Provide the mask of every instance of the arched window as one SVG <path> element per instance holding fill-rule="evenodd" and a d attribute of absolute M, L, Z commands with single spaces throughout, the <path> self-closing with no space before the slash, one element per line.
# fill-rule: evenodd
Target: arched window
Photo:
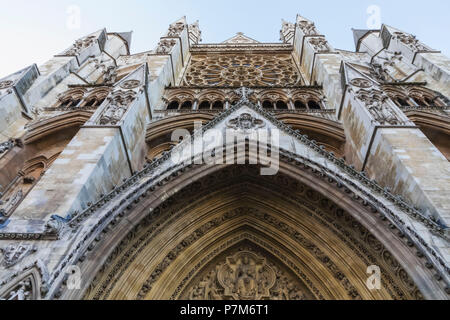
<path fill-rule="evenodd" d="M 278 101 L 276 104 L 277 111 L 278 110 L 287 110 L 289 109 L 287 104 L 283 101 Z"/>
<path fill-rule="evenodd" d="M 307 107 L 303 101 L 297 100 L 296 100 L 294 104 L 296 109 L 307 109 Z"/>
<path fill-rule="evenodd" d="M 81 100 L 79 99 L 74 100 L 72 99 L 68 99 L 61 104 L 60 108 L 65 109 L 72 109 L 76 107 L 80 104 Z"/>
<path fill-rule="evenodd" d="M 408 107 L 409 105 L 410 104 L 406 101 L 407 100 L 399 97 L 397 97 L 394 101 L 396 102 L 398 106 L 404 107 Z"/>
<path fill-rule="evenodd" d="M 84 107 L 94 107 L 98 105 L 97 100 L 98 99 L 93 98 L 89 100 L 84 104 Z"/>
<path fill-rule="evenodd" d="M 185 101 L 181 106 L 181 110 L 192 110 L 193 104 L 191 101 Z"/>
<path fill-rule="evenodd" d="M 433 100 L 428 97 L 425 97 L 424 99 L 427 105 L 429 106 L 433 106 L 434 104 Z"/>
<path fill-rule="evenodd" d="M 168 105 L 167 110 L 178 110 L 179 108 L 179 102 L 177 101 L 173 101 Z"/>
<path fill-rule="evenodd" d="M 412 98 L 417 105 L 420 106 L 425 106 L 425 104 L 423 100 L 421 98 L 417 97 L 412 97 Z"/>
<path fill-rule="evenodd" d="M 215 101 L 213 105 L 213 109 L 216 110 L 222 110 L 224 109 L 224 105 L 222 101 Z"/>
<path fill-rule="evenodd" d="M 263 103 L 263 108 L 266 109 L 273 109 L 273 103 L 271 101 L 265 100 Z"/>
<path fill-rule="evenodd" d="M 210 102 L 208 101 L 204 101 L 200 103 L 199 110 L 210 110 L 211 108 Z"/>
<path fill-rule="evenodd" d="M 308 103 L 308 105 L 309 109 L 314 110 L 320 110 L 321 108 L 319 104 L 315 101 L 314 100 L 310 100 Z"/>

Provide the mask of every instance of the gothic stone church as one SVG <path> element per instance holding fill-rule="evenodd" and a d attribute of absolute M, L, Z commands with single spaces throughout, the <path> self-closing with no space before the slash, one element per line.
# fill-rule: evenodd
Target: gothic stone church
<path fill-rule="evenodd" d="M 261 43 L 241 33 L 221 43 L 202 44 L 199 23 L 189 24 L 184 17 L 170 26 L 154 50 L 130 54 L 131 33 L 117 33 L 100 30 L 81 39 L 40 67 L 33 65 L 0 80 L 0 213 L 0 300 L 61 299 L 198 299 L 251 300 L 450 299 L 450 59 L 409 34 L 384 24 L 380 30 L 353 30 L 356 51 L 336 50 L 310 20 L 298 15 L 294 24 L 283 20 L 280 43 Z M 260 175 L 263 163 L 251 164 L 248 160 L 256 150 L 248 146 L 237 150 L 234 157 L 245 160 L 240 164 L 173 163 L 172 154 L 190 143 L 194 136 L 209 129 L 247 132 L 262 127 L 279 133 L 279 146 L 266 145 L 266 154 L 279 152 L 279 169 L 276 175 Z M 177 141 L 171 138 L 176 129 L 192 133 Z M 189 159 L 198 156 L 194 148 Z"/>

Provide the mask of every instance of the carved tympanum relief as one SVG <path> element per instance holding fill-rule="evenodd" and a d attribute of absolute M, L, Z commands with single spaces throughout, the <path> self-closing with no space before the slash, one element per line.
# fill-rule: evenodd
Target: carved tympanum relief
<path fill-rule="evenodd" d="M 186 299 L 193 300 L 302 300 L 311 299 L 308 291 L 297 279 L 284 269 L 268 259 L 261 252 L 253 251 L 249 248 L 240 248 L 235 253 L 223 258 L 210 266 L 202 273 L 202 276 L 193 281 L 184 294 Z"/>
<path fill-rule="evenodd" d="M 292 86 L 300 84 L 301 78 L 299 73 L 292 58 L 289 54 L 278 54 L 274 55 L 262 54 L 252 54 L 248 55 L 234 54 L 219 55 L 215 54 L 213 55 L 196 55 L 192 57 L 192 61 L 185 76 L 184 81 L 186 85 L 195 86 L 230 86 L 234 87 L 271 86 Z"/>

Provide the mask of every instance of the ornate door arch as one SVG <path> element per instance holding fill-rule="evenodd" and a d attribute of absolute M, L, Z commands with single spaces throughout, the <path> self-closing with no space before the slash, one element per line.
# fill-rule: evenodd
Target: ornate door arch
<path fill-rule="evenodd" d="M 420 273 L 426 272 L 431 280 L 433 274 L 398 233 L 377 213 L 371 213 L 367 208 L 367 221 L 357 219 L 347 210 L 352 208 L 343 201 L 339 204 L 333 201 L 331 192 L 328 197 L 285 173 L 272 177 L 259 177 L 257 167 L 231 166 L 209 172 L 196 172 L 197 180 L 191 174 L 190 183 L 150 212 L 117 244 L 117 238 L 99 243 L 94 256 L 104 255 L 109 249 L 109 255 L 102 267 L 94 273 L 91 263 L 91 280 L 83 293 L 84 299 L 331 299 L 422 299 L 424 287 L 418 288 L 413 280 L 418 274 L 411 275 L 407 265 L 422 265 Z M 366 285 L 368 277 L 367 268 L 372 265 L 380 267 L 382 278 L 381 290 L 370 290 Z M 145 203 L 127 213 L 131 217 L 138 211 L 149 212 Z M 369 231 L 364 225 L 370 220 L 379 227 Z M 116 243 L 111 251 L 112 240 Z"/>

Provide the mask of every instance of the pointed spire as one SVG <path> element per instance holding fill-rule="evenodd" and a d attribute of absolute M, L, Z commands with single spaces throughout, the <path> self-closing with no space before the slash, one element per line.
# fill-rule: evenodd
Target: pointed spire
<path fill-rule="evenodd" d="M 190 25 L 189 26 L 189 39 L 192 44 L 197 44 L 202 41 L 201 34 L 202 36 L 202 33 L 199 26 L 199 22 L 197 19 L 197 21 Z"/>
<path fill-rule="evenodd" d="M 311 21 L 299 15 L 297 15 L 297 26 L 303 33 L 303 35 L 319 35 L 319 33 L 315 26 L 314 22 Z"/>
<path fill-rule="evenodd" d="M 293 44 L 295 32 L 295 24 L 284 20 L 283 18 L 282 21 L 282 28 L 280 31 L 280 40 L 284 42 L 285 43 Z"/>
<path fill-rule="evenodd" d="M 128 31 L 130 32 L 126 32 L 116 33 L 127 43 L 128 47 L 131 47 L 131 44 L 133 31 Z"/>
<path fill-rule="evenodd" d="M 180 37 L 182 32 L 186 29 L 187 23 L 186 18 L 184 15 L 183 17 L 179 19 L 170 25 L 168 30 L 164 37 Z"/>

